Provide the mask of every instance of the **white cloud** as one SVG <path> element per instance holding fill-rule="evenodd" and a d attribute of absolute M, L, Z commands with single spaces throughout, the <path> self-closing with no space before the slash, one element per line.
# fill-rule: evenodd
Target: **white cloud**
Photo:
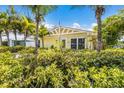
<path fill-rule="evenodd" d="M 89 26 L 85 24 L 84 25 L 80 25 L 80 24 L 75 22 L 75 23 L 72 24 L 72 27 L 75 28 L 86 30 L 91 31 L 94 29 L 92 28 L 98 24 L 94 23 L 93 23 Z"/>
<path fill-rule="evenodd" d="M 92 23 L 91 25 L 92 29 L 94 26 L 97 26 L 97 23 Z"/>
<path fill-rule="evenodd" d="M 93 31 L 93 27 L 98 25 L 96 24 L 98 23 L 92 23 L 91 25 L 87 26 L 87 25 L 83 27 L 85 29 L 83 30 Z"/>
<path fill-rule="evenodd" d="M 80 24 L 76 23 L 73 23 L 72 27 L 75 28 L 81 28 Z"/>
<path fill-rule="evenodd" d="M 93 27 L 97 25 L 96 23 L 91 23 L 90 25 L 86 25 L 86 24 L 81 25 L 78 23 L 74 22 L 71 27 L 70 25 L 70 27 L 80 29 L 91 31 L 93 31 Z M 49 28 L 47 29 L 52 29 L 55 25 L 47 23 L 44 23 L 45 27 Z"/>
<path fill-rule="evenodd" d="M 49 29 L 55 27 L 53 26 L 55 25 L 46 23 L 45 26 L 46 27 Z"/>

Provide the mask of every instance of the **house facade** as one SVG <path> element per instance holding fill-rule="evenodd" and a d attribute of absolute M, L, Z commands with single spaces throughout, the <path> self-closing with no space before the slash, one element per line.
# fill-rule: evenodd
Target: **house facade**
<path fill-rule="evenodd" d="M 84 30 L 72 28 L 66 27 L 57 27 L 51 30 L 49 35 L 44 36 L 43 41 L 44 43 L 41 43 L 40 44 L 41 47 L 44 45 L 45 48 L 49 48 L 53 47 L 67 49 L 96 49 L 96 40 L 97 36 L 96 32 Z M 42 39 L 39 41 L 42 42 Z"/>
<path fill-rule="evenodd" d="M 24 46 L 24 34 L 17 33 L 17 40 L 15 44 L 15 36 L 14 33 L 10 31 L 9 34 L 10 42 L 9 46 L 12 47 L 10 46 L 14 46 L 16 45 L 14 44 Z M 28 47 L 32 46 L 30 47 L 35 47 L 35 43 L 34 36 L 29 36 L 28 38 L 27 36 L 26 42 L 26 46 Z M 2 33 L 2 39 L 3 45 L 7 45 L 7 37 L 5 33 Z"/>

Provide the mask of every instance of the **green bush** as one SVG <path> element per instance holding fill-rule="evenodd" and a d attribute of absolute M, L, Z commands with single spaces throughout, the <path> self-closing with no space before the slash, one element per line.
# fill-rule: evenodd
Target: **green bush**
<path fill-rule="evenodd" d="M 52 49 L 39 49 L 38 52 L 38 62 L 34 68 L 32 68 L 32 67 L 35 62 L 34 48 L 28 48 L 22 49 L 20 48 L 16 50 L 16 53 L 5 52 L 5 53 L 1 52 L 0 55 L 0 77 L 1 75 L 0 82 L 0 87 L 51 87 L 82 88 L 92 87 L 97 88 L 95 87 L 107 88 L 116 87 L 121 88 L 119 87 L 124 87 L 124 50 L 122 49 L 112 49 L 102 50 L 99 54 L 95 51 L 83 50 L 67 50 L 63 51 Z M 14 56 L 16 55 L 20 55 L 18 57 Z M 8 51 L 6 47 L 5 49 L 7 51 Z M 1 49 L 3 51 L 4 49 L 5 48 Z"/>
<path fill-rule="evenodd" d="M 124 72 L 118 68 L 117 67 L 111 68 L 109 68 L 105 66 L 101 68 L 99 68 L 93 67 L 89 68 L 89 74 L 92 79 L 94 82 L 93 81 L 93 86 L 91 87 L 98 87 L 107 88 L 124 87 Z"/>
<path fill-rule="evenodd" d="M 23 46 L 12 46 L 14 47 L 10 47 L 10 52 L 15 53 L 24 49 L 26 48 Z"/>
<path fill-rule="evenodd" d="M 3 53 L 9 51 L 10 48 L 6 46 L 0 46 L 0 53 Z"/>
<path fill-rule="evenodd" d="M 68 69 L 68 76 L 67 74 L 68 78 L 68 86 L 74 88 L 86 88 L 90 87 L 90 82 L 88 78 L 88 72 L 86 71 L 79 71 L 81 70 L 77 67 L 73 67 L 72 69 Z"/>
<path fill-rule="evenodd" d="M 95 66 L 99 67 L 103 66 L 107 66 L 112 67 L 110 66 L 116 65 L 122 67 L 124 60 L 124 51 L 121 49 L 107 49 L 109 50 L 104 50 L 99 53 L 95 52 L 90 52 L 83 54 L 82 59 L 81 57 L 82 63 L 83 65 L 87 65 L 87 67 Z"/>
<path fill-rule="evenodd" d="M 1 46 L 0 49 L 0 53 L 1 53 L 9 51 L 13 53 L 15 53 L 24 49 L 26 47 L 22 46 L 15 46 L 11 47 L 5 46 Z"/>
<path fill-rule="evenodd" d="M 18 87 L 14 85 L 16 84 L 13 82 L 18 81 L 19 81 L 21 77 L 22 73 L 22 66 L 18 60 L 13 58 L 15 57 L 9 52 L 4 52 L 6 53 L 0 53 L 0 77 L 1 75 L 0 80 L 0 87 Z"/>

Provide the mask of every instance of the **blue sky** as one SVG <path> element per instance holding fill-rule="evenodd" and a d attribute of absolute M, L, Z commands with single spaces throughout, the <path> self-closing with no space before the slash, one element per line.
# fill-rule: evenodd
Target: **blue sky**
<path fill-rule="evenodd" d="M 92 26 L 94 26 L 96 24 L 95 13 L 94 15 L 94 10 L 88 7 L 84 7 L 80 9 L 74 9 L 72 10 L 70 5 L 60 5 L 56 10 L 46 16 L 45 17 L 45 21 L 46 21 L 45 23 L 47 27 L 51 27 L 55 25 L 57 26 L 59 24 L 59 20 L 62 26 L 76 27 L 78 28 L 91 30 Z M 123 9 L 124 9 L 124 4 L 123 6 L 111 5 L 113 6 L 108 6 L 106 7 L 106 11 L 103 16 L 102 19 L 106 18 L 107 17 L 118 13 L 118 10 Z M 24 15 L 27 11 L 27 10 L 19 6 L 15 6 L 16 11 L 18 11 L 18 13 L 22 13 L 23 11 Z M 0 8 L 4 11 L 7 7 L 8 6 L 3 6 Z"/>
<path fill-rule="evenodd" d="M 88 7 L 84 7 L 80 9 L 71 9 L 70 10 L 71 6 L 59 6 L 59 8 L 55 11 L 51 13 L 45 17 L 46 19 L 46 21 L 49 25 L 50 24 L 58 25 L 59 23 L 59 19 L 60 21 L 62 26 L 69 26 L 76 27 L 80 27 L 84 29 L 91 29 L 93 25 L 94 26 L 96 24 L 95 13 L 94 15 L 94 10 Z M 108 6 L 106 7 L 106 11 L 103 16 L 102 19 L 106 18 L 107 17 L 118 13 L 118 10 L 123 9 L 124 9 L 124 6 L 120 6 L 114 5 L 116 6 Z"/>

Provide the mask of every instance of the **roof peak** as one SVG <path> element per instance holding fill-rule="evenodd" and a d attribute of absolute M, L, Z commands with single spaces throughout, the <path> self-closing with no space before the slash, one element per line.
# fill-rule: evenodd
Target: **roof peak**
<path fill-rule="evenodd" d="M 93 32 L 93 29 L 92 31 L 90 30 L 83 29 L 70 27 L 68 26 L 56 26 L 53 28 L 48 30 L 51 32 L 55 30 L 55 29 L 62 28 L 67 29 L 74 30 L 78 32 L 83 32 L 81 31 L 86 32 Z"/>

